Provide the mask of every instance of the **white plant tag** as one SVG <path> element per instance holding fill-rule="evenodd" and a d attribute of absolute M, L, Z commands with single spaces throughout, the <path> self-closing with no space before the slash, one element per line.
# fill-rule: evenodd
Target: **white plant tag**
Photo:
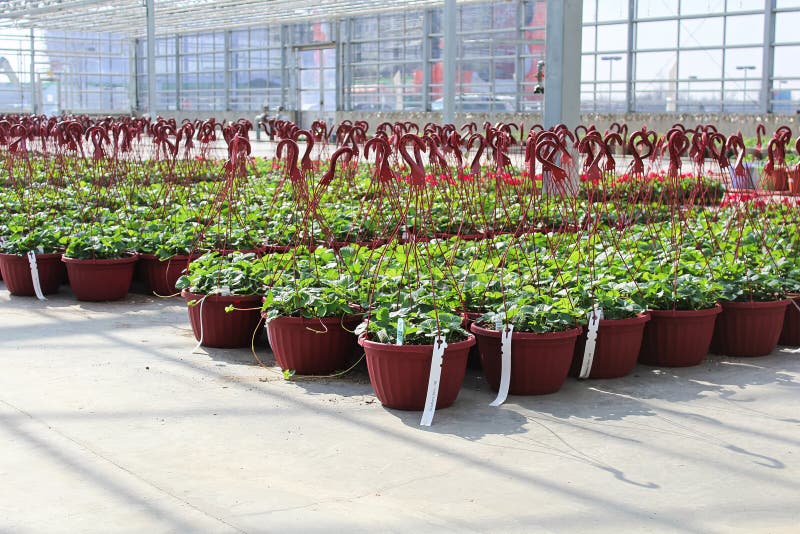
<path fill-rule="evenodd" d="M 511 365 L 511 342 L 514 325 L 507 325 L 500 329 L 501 335 L 501 378 L 497 397 L 489 406 L 499 406 L 504 403 L 507 398 L 510 385 Z"/>
<path fill-rule="evenodd" d="M 397 328 L 396 345 L 404 345 L 404 320 L 401 316 L 399 319 L 398 317 Z"/>
<path fill-rule="evenodd" d="M 592 367 L 598 333 L 599 323 L 603 318 L 603 312 L 601 308 L 594 308 L 588 315 L 588 323 L 587 338 L 579 378 L 584 379 L 589 377 Z"/>
<path fill-rule="evenodd" d="M 502 319 L 499 315 L 495 317 L 495 330 L 496 330 L 500 331 L 502 328 L 503 322 L 502 324 Z"/>
<path fill-rule="evenodd" d="M 35 252 L 30 250 L 27 254 L 27 258 L 29 263 L 34 290 L 36 297 L 40 300 L 47 300 L 47 299 L 42 292 L 40 282 L 38 271 L 38 267 Z"/>
<path fill-rule="evenodd" d="M 438 395 L 440 383 L 444 352 L 448 345 L 442 336 L 437 336 L 434 341 L 430 372 L 425 405 L 420 424 L 420 426 L 431 426 L 435 411 Z"/>
<path fill-rule="evenodd" d="M 204 340 L 203 315 L 203 306 L 206 299 L 207 295 L 200 300 L 199 307 L 199 312 L 200 334 L 200 338 L 195 346 L 191 352 L 192 353 L 196 353 L 201 347 Z"/>

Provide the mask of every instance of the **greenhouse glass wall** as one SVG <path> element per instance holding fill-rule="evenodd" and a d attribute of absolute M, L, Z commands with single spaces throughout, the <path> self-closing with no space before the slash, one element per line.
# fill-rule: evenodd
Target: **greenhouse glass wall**
<path fill-rule="evenodd" d="M 442 62 L 443 8 L 437 5 L 414 9 L 401 2 L 397 11 L 275 24 L 223 27 L 157 36 L 155 51 L 155 112 L 258 112 L 265 108 L 304 111 L 435 111 L 442 110 L 443 66 Z M 792 30 L 800 24 L 800 0 L 583 0 L 581 107 L 584 112 L 695 112 L 794 113 L 800 106 L 800 42 Z M 11 18 L 0 22 L 0 111 L 115 113 L 148 111 L 147 46 L 142 34 L 103 33 L 94 25 L 80 32 L 22 25 Z M 456 112 L 491 112 L 540 111 L 543 97 L 537 91 L 537 65 L 545 59 L 546 0 L 517 0 L 458 3 L 457 41 Z"/>

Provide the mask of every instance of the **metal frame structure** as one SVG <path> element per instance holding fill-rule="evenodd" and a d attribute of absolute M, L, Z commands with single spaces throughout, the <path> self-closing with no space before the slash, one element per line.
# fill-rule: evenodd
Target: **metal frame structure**
<path fill-rule="evenodd" d="M 627 0 L 584 0 L 583 26 L 582 107 L 583 111 L 620 112 L 694 112 L 793 113 L 800 105 L 800 69 L 795 66 L 800 44 L 793 29 L 800 23 L 800 4 L 787 0 L 661 0 L 654 2 Z M 606 71 L 602 57 L 622 56 L 621 68 Z"/>
<path fill-rule="evenodd" d="M 281 107 L 288 110 L 298 107 L 297 52 L 304 47 L 335 46 L 337 60 L 336 107 L 341 110 L 477 112 L 542 111 L 541 97 L 530 98 L 535 83 L 527 75 L 534 64 L 544 57 L 545 21 L 530 19 L 529 12 L 549 3 L 545 0 L 408 0 L 389 3 L 359 0 L 9 0 L 0 3 L 0 38 L 11 33 L 20 41 L 17 49 L 0 45 L 0 55 L 15 63 L 17 83 L 0 84 L 0 111 L 126 112 L 132 110 L 162 112 L 229 111 L 243 113 Z M 603 112 L 793 112 L 800 107 L 800 40 L 794 31 L 800 24 L 800 4 L 795 0 L 582 0 L 582 39 L 565 39 L 565 52 L 582 40 L 581 110 Z M 317 24 L 328 25 L 324 44 L 313 37 Z M 471 109 L 470 97 L 478 98 L 480 109 Z"/>

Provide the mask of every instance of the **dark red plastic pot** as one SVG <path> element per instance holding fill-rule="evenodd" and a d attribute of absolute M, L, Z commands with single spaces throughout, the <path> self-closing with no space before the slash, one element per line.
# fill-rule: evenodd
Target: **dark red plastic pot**
<path fill-rule="evenodd" d="M 355 350 L 357 338 L 353 331 L 360 321 L 359 317 L 349 316 L 344 318 L 336 317 L 312 318 L 290 317 L 277 317 L 266 324 L 273 353 L 278 364 L 283 370 L 294 370 L 297 374 L 310 375 L 320 375 L 329 374 L 346 367 L 348 360 Z"/>
<path fill-rule="evenodd" d="M 634 368 L 637 362 L 646 323 L 650 320 L 650 315 L 645 313 L 632 318 L 613 320 L 600 320 L 598 327 L 598 333 L 589 378 L 616 378 L 628 375 Z M 578 377 L 582 365 L 587 339 L 587 333 L 585 329 L 577 339 L 570 374 Z"/>
<path fill-rule="evenodd" d="M 468 355 L 467 368 L 475 370 L 479 370 L 483 367 L 481 365 L 480 352 L 476 343 L 475 345 L 471 347 Z M 462 328 L 468 332 L 470 331 L 470 328 L 474 321 L 481 317 L 484 314 L 477 312 L 461 312 L 462 320 Z"/>
<path fill-rule="evenodd" d="M 148 293 L 153 293 L 160 296 L 171 296 L 179 292 L 175 287 L 175 283 L 182 274 L 192 260 L 199 258 L 200 254 L 188 255 L 176 255 L 162 261 L 155 254 L 139 254 L 140 259 L 139 268 L 142 272 L 144 281 L 148 289 Z"/>
<path fill-rule="evenodd" d="M 134 255 L 129 255 L 121 258 L 107 259 L 76 259 L 62 256 L 62 260 L 66 265 L 70 284 L 77 299 L 83 301 L 111 301 L 124 299 L 129 290 L 138 256 Z"/>
<path fill-rule="evenodd" d="M 7 288 L 12 295 L 21 296 L 34 296 L 35 292 L 29 262 L 27 256 L 10 254 L 0 254 L 0 269 Z M 64 264 L 61 260 L 61 254 L 36 254 L 37 268 L 41 290 L 44 295 L 57 292 L 64 276 Z"/>
<path fill-rule="evenodd" d="M 583 331 L 579 327 L 565 331 L 540 334 L 523 332 L 513 332 L 511 344 L 511 377 L 509 393 L 515 395 L 539 395 L 557 392 L 566 380 L 572 360 L 577 336 Z M 473 323 L 470 330 L 475 334 L 480 353 L 484 375 L 493 391 L 499 389 L 501 373 L 501 331 L 488 329 Z"/>
<path fill-rule="evenodd" d="M 651 318 L 645 326 L 641 350 L 639 354 L 639 363 L 650 365 L 672 367 L 685 367 L 698 365 L 708 353 L 717 317 L 723 310 L 718 303 L 715 307 L 701 310 L 649 310 Z"/>
<path fill-rule="evenodd" d="M 405 410 L 423 410 L 427 394 L 427 389 L 430 373 L 433 345 L 398 345 L 379 343 L 365 339 L 363 335 L 358 341 L 365 351 L 369 377 L 377 397 L 385 407 Z M 437 409 L 449 407 L 455 402 L 461 387 L 465 374 L 467 357 L 470 347 L 475 344 L 475 336 L 470 336 L 466 341 L 450 343 L 444 352 L 440 383 L 436 407 Z"/>
<path fill-rule="evenodd" d="M 800 307 L 800 297 L 793 297 L 794 303 L 789 305 L 786 310 L 781 336 L 778 344 L 790 346 L 800 346 Z"/>
<path fill-rule="evenodd" d="M 214 295 L 206 296 L 183 290 L 180 295 L 188 302 L 194 301 L 198 304 L 187 306 L 193 332 L 196 340 L 200 341 L 202 336 L 202 346 L 214 348 L 236 348 L 250 346 L 256 329 L 260 321 L 261 296 L 226 296 Z M 236 309 L 230 312 L 225 312 L 228 305 L 233 305 Z"/>
<path fill-rule="evenodd" d="M 783 327 L 787 306 L 791 303 L 789 299 L 775 301 L 759 302 L 722 302 L 723 311 L 716 323 L 711 346 L 711 352 L 722 355 L 742 357 L 768 356 L 776 347 Z"/>

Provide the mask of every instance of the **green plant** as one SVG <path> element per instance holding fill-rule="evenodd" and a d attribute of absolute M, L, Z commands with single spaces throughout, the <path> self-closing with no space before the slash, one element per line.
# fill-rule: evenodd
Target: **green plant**
<path fill-rule="evenodd" d="M 371 312 L 367 318 L 356 328 L 356 334 L 360 335 L 366 333 L 368 338 L 381 343 L 394 344 L 398 338 L 398 325 L 401 318 L 403 326 L 402 344 L 415 345 L 431 345 L 437 336 L 442 336 L 448 343 L 465 340 L 468 336 L 467 332 L 462 328 L 462 318 L 456 314 L 434 310 L 427 306 L 408 307 L 391 309 L 387 306 L 381 306 Z"/>
<path fill-rule="evenodd" d="M 195 294 L 210 295 L 257 295 L 263 293 L 264 264 L 256 259 L 253 253 L 234 253 L 226 255 L 221 255 L 217 252 L 210 252 L 191 262 L 188 267 L 188 273 L 180 277 L 175 284 L 177 289 L 186 289 Z"/>
<path fill-rule="evenodd" d="M 65 252 L 66 257 L 78 259 L 111 259 L 120 258 L 134 251 L 136 247 L 135 236 L 128 228 L 119 224 L 111 224 L 95 223 L 88 225 L 70 237 Z"/>

